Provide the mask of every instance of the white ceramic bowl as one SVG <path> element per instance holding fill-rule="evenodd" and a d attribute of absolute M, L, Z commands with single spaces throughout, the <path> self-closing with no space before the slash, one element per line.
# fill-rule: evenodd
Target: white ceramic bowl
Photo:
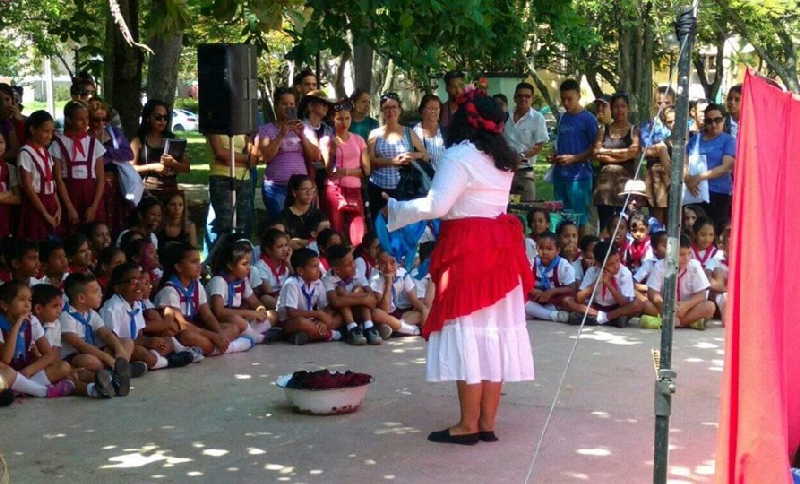
<path fill-rule="evenodd" d="M 283 388 L 288 401 L 294 410 L 300 413 L 319 415 L 328 415 L 352 413 L 358 410 L 365 397 L 369 383 L 361 386 L 330 389 L 303 389 L 287 388 L 286 385 L 293 375 L 283 375 L 275 382 L 277 386 Z"/>

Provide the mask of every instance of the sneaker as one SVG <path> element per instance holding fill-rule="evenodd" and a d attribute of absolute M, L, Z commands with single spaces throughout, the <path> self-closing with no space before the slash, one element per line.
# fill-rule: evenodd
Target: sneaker
<path fill-rule="evenodd" d="M 570 318 L 570 313 L 565 311 L 555 311 L 555 313 L 553 319 L 554 321 L 564 323 L 568 323 Z"/>
<path fill-rule="evenodd" d="M 112 384 L 114 388 L 116 396 L 127 396 L 130 391 L 130 383 L 131 371 L 129 362 L 123 358 L 120 357 L 115 360 L 115 362 L 112 374 Z"/>
<path fill-rule="evenodd" d="M 629 318 L 625 316 L 622 316 L 617 318 L 606 323 L 608 325 L 619 328 L 628 328 Z"/>
<path fill-rule="evenodd" d="M 13 403 L 15 399 L 15 395 L 13 391 L 9 389 L 0 390 L 0 407 L 9 406 Z"/>
<path fill-rule="evenodd" d="M 364 345 L 368 342 L 362 331 L 361 327 L 357 326 L 351 330 L 346 330 L 344 339 L 347 344 L 356 345 Z"/>
<path fill-rule="evenodd" d="M 385 324 L 378 324 L 377 327 L 378 332 L 380 336 L 383 340 L 386 340 L 390 338 L 393 333 L 393 331 L 391 327 Z"/>
<path fill-rule="evenodd" d="M 168 363 L 167 368 L 177 368 L 186 366 L 190 364 L 194 361 L 194 354 L 190 351 L 182 351 L 180 352 L 174 352 L 169 354 L 165 357 Z"/>
<path fill-rule="evenodd" d="M 62 379 L 55 384 L 47 387 L 47 398 L 56 398 L 65 397 L 70 395 L 75 392 L 75 387 L 74 383 L 70 380 L 66 379 Z"/>
<path fill-rule="evenodd" d="M 584 317 L 584 313 L 573 312 L 569 314 L 568 320 L 568 324 L 573 325 L 580 325 Z M 585 326 L 596 326 L 598 325 L 597 321 L 595 317 L 587 314 L 586 317 Z"/>
<path fill-rule="evenodd" d="M 369 345 L 378 345 L 382 344 L 383 340 L 375 327 L 372 327 L 364 331 L 364 334 Z"/>
<path fill-rule="evenodd" d="M 706 329 L 705 326 L 705 321 L 704 319 L 700 319 L 698 320 L 693 322 L 689 324 L 689 327 L 696 330 L 700 330 L 702 331 Z"/>
<path fill-rule="evenodd" d="M 639 317 L 634 317 L 629 319 L 628 323 L 628 327 L 640 327 L 641 325 L 641 318 Z"/>
<path fill-rule="evenodd" d="M 298 332 L 291 334 L 288 338 L 288 343 L 295 345 L 305 345 L 309 340 L 308 335 L 302 332 Z"/>
<path fill-rule="evenodd" d="M 193 359 L 192 363 L 197 363 L 201 361 L 205 358 L 205 356 L 201 348 L 197 346 L 193 346 L 188 348 L 188 350 L 192 355 Z"/>
<path fill-rule="evenodd" d="M 112 376 L 110 372 L 106 370 L 100 370 L 95 373 L 95 391 L 99 398 L 112 398 L 115 392 L 112 380 Z"/>
<path fill-rule="evenodd" d="M 140 361 L 132 362 L 130 364 L 131 378 L 138 378 L 144 375 L 148 370 L 147 363 Z"/>
<path fill-rule="evenodd" d="M 283 340 L 283 329 L 278 327 L 270 327 L 264 334 L 265 338 L 264 339 L 263 344 L 269 344 Z"/>
<path fill-rule="evenodd" d="M 660 316 L 644 315 L 640 319 L 640 327 L 644 329 L 661 329 L 662 325 L 662 320 Z"/>

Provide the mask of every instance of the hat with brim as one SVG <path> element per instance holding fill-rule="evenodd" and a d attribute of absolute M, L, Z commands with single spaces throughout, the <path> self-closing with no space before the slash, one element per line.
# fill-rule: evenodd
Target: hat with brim
<path fill-rule="evenodd" d="M 316 102 L 324 104 L 330 106 L 336 102 L 330 99 L 329 99 L 324 91 L 320 90 L 312 90 L 303 96 L 303 100 L 308 103 L 311 102 Z"/>
<path fill-rule="evenodd" d="M 641 180 L 628 180 L 625 184 L 624 188 L 622 192 L 617 195 L 620 197 L 624 197 L 630 194 L 632 196 L 641 196 L 645 197 L 647 196 L 646 192 L 647 190 L 645 181 Z"/>
<path fill-rule="evenodd" d="M 594 100 L 594 104 L 601 103 L 610 104 L 611 97 L 607 95 L 602 95 L 598 97 Z"/>

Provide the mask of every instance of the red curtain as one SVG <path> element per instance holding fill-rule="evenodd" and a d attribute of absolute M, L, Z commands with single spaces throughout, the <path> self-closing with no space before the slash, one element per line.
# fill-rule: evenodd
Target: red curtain
<path fill-rule="evenodd" d="M 791 482 L 789 471 L 792 456 L 800 443 L 800 271 L 800 119 L 800 99 L 773 86 L 766 80 L 748 71 L 744 82 L 737 154 L 735 168 L 733 223 L 729 256 L 731 260 L 726 318 L 727 323 L 725 367 L 722 383 L 720 420 L 716 466 L 717 483 L 755 484 Z"/>

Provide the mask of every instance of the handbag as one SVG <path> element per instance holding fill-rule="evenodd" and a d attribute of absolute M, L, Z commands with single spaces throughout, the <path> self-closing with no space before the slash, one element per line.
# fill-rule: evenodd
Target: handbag
<path fill-rule="evenodd" d="M 409 200 L 411 199 L 425 197 L 430 189 L 434 172 L 430 164 L 414 161 L 399 168 L 400 179 L 395 190 L 396 190 L 398 200 Z M 410 135 L 410 129 L 406 126 L 404 129 L 405 137 L 409 146 L 413 149 L 413 145 Z"/>

